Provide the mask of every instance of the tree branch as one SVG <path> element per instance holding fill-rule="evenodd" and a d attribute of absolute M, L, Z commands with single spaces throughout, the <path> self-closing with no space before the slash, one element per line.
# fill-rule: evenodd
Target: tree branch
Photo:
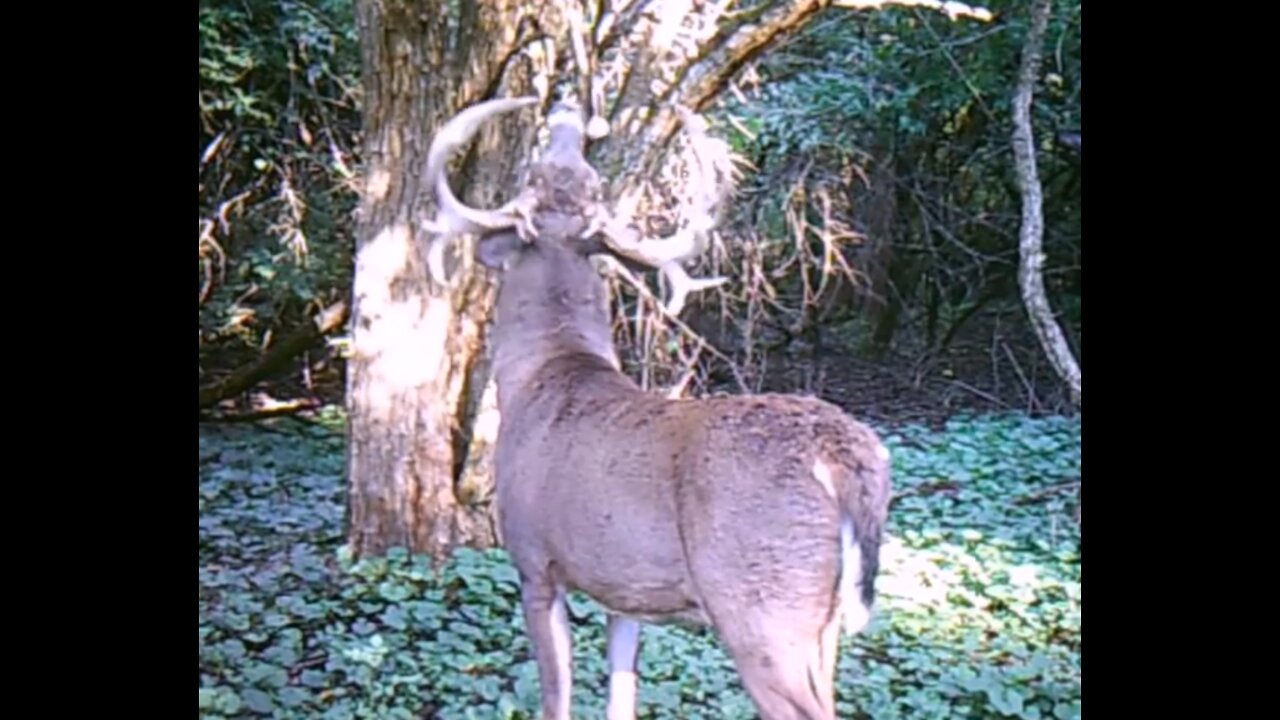
<path fill-rule="evenodd" d="M 614 200 L 625 193 L 629 178 L 649 176 L 666 152 L 668 142 L 678 127 L 678 118 L 671 107 L 675 101 L 697 112 L 718 95 L 744 66 L 774 45 L 784 36 L 802 27 L 815 14 L 831 5 L 833 0 L 787 0 L 783 2 L 765 3 L 719 20 L 718 30 L 699 44 L 696 54 L 673 61 L 668 54 L 674 48 L 653 42 L 651 37 L 641 36 L 626 64 L 630 71 L 623 80 L 612 116 L 616 132 L 593 149 L 593 161 L 604 176 L 615 180 L 609 192 Z"/>
<path fill-rule="evenodd" d="M 830 0 L 801 0 L 773 6 L 746 22 L 739 22 L 720 44 L 707 53 L 691 66 L 688 73 L 675 88 L 675 94 L 694 110 L 698 111 L 721 91 L 743 66 L 759 56 L 783 36 L 803 27 L 811 16 L 831 5 Z"/>
<path fill-rule="evenodd" d="M 213 412 L 200 414 L 200 422 L 235 423 L 247 423 L 296 415 L 304 412 L 317 410 L 322 407 L 321 401 L 309 398 L 291 400 L 272 403 L 266 406 L 243 412 L 221 413 Z"/>

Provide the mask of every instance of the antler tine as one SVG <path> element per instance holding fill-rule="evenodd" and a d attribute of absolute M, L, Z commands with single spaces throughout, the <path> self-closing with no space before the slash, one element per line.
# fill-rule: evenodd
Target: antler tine
<path fill-rule="evenodd" d="M 689 294 L 716 287 L 728 281 L 728 277 L 692 278 L 682 266 L 681 262 L 700 253 L 706 242 L 698 237 L 704 230 L 687 227 L 666 239 L 642 238 L 639 232 L 614 219 L 603 227 L 602 237 L 606 245 L 617 254 L 635 262 L 658 269 L 671 285 L 671 297 L 665 305 L 665 312 L 676 316 L 683 308 Z"/>
<path fill-rule="evenodd" d="M 445 241 L 454 236 L 467 233 L 481 233 L 514 228 L 524 237 L 530 237 L 534 232 L 528 207 L 529 199 L 526 192 L 496 210 L 475 208 L 463 203 L 451 189 L 446 172 L 448 158 L 456 151 L 468 144 L 482 125 L 498 115 L 539 103 L 537 96 L 492 99 L 469 106 L 447 121 L 436 134 L 428 151 L 424 181 L 435 190 L 439 207 L 439 215 L 423 223 L 425 229 L 438 236 L 432 240 L 428 255 L 428 263 L 432 274 L 438 282 L 446 282 L 442 258 Z"/>
<path fill-rule="evenodd" d="M 674 235 L 666 239 L 642 238 L 639 232 L 627 226 L 616 218 L 603 223 L 602 234 L 605 243 L 615 252 L 635 262 L 657 268 L 667 279 L 671 286 L 672 294 L 665 307 L 667 314 L 676 315 L 681 311 L 689 294 L 719 286 L 728 281 L 727 277 L 691 278 L 680 263 L 705 252 L 709 246 L 708 234 L 714 226 L 714 206 L 720 193 L 706 190 L 708 185 L 717 183 L 713 173 L 707 170 L 709 163 L 701 154 L 700 142 L 706 140 L 707 123 L 704 119 L 681 106 L 677 106 L 676 111 L 686 130 L 693 138 L 693 160 L 698 167 L 690 183 L 691 199 L 683 204 L 681 215 L 685 225 Z"/>

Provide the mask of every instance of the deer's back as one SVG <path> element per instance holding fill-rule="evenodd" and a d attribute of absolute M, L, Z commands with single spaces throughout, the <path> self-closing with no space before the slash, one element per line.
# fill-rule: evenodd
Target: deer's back
<path fill-rule="evenodd" d="M 851 476 L 844 470 L 858 445 L 876 439 L 835 407 L 813 398 L 767 395 L 671 401 L 643 392 L 605 363 L 579 359 L 552 364 L 505 406 L 497 451 L 497 483 L 504 538 L 516 561 L 541 571 L 550 566 L 564 585 L 584 590 L 612 609 L 641 617 L 685 613 L 698 615 L 693 566 L 696 559 L 710 572 L 700 584 L 715 583 L 717 568 L 734 568 L 733 574 L 756 574 L 757 583 L 731 584 L 737 587 L 790 587 L 802 596 L 810 586 L 816 600 L 831 589 L 837 562 L 840 507 L 837 485 Z M 807 578 L 791 577 L 798 556 L 806 558 Z M 826 482 L 816 468 L 829 468 Z"/>

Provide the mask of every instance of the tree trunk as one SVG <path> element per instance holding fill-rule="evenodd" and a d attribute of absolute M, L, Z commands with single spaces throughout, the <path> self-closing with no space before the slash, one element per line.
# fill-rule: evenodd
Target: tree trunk
<path fill-rule="evenodd" d="M 569 0 L 527 3 L 516 0 L 473 0 L 459 4 L 440 0 L 357 0 L 357 19 L 363 55 L 364 117 L 364 188 L 358 218 L 351 357 L 348 366 L 349 540 L 357 556 L 378 555 L 394 545 L 441 558 L 456 544 L 492 545 L 490 447 L 498 421 L 484 346 L 494 289 L 464 249 L 450 289 L 435 285 L 427 272 L 418 220 L 433 209 L 434 197 L 418 180 L 434 130 L 455 111 L 491 96 L 558 95 L 562 87 L 597 88 L 591 98 L 578 98 L 610 121 L 612 134 L 594 146 L 592 154 L 615 198 L 631 190 L 657 165 L 676 126 L 673 102 L 699 111 L 717 95 L 740 68 L 830 4 L 830 0 L 787 0 L 725 17 L 722 5 L 688 0 L 634 0 L 613 5 L 609 14 L 585 24 L 567 21 L 603 6 Z M 527 161 L 534 137 L 531 112 L 507 117 L 481 133 L 468 166 L 453 175 L 455 188 L 483 188 L 484 193 L 464 192 L 473 203 L 494 207 L 517 191 L 517 163 Z M 582 28 L 576 49 L 569 29 Z M 595 106 L 600 97 L 610 98 L 611 107 Z"/>
<path fill-rule="evenodd" d="M 1074 403 L 1080 406 L 1081 376 L 1079 364 L 1073 356 L 1064 333 L 1053 316 L 1044 287 L 1042 238 L 1043 234 L 1042 189 L 1038 175 L 1031 121 L 1031 107 L 1034 85 L 1039 73 L 1042 43 L 1050 9 L 1050 0 L 1036 0 L 1031 11 L 1031 24 L 1025 44 L 1014 100 L 1014 118 L 1013 145 L 1017 175 L 1023 201 L 1019 245 L 1020 258 L 1019 277 L 1022 296 L 1036 333 L 1054 369 L 1068 386 Z"/>
<path fill-rule="evenodd" d="M 433 283 L 428 272 L 419 220 L 434 212 L 432 192 L 418 182 L 434 129 L 457 110 L 492 95 L 517 95 L 531 93 L 534 59 L 516 54 L 517 46 L 528 39 L 511 30 L 533 16 L 544 30 L 557 28 L 557 7 L 525 7 L 514 0 L 469 1 L 451 22 L 448 1 L 358 0 L 357 19 L 363 57 L 364 117 L 364 187 L 358 218 L 351 357 L 348 366 L 348 413 L 349 540 L 356 555 L 380 554 L 393 545 L 441 557 L 457 543 L 491 544 L 494 536 L 483 511 L 470 505 L 478 493 L 458 493 L 458 476 L 473 440 L 470 427 L 488 378 L 483 336 L 492 311 L 493 287 L 461 249 L 450 289 Z M 489 193 L 467 193 L 468 199 L 484 205 L 516 185 L 516 159 L 525 156 L 534 139 L 531 113 L 520 113 L 480 135 L 477 155 L 486 161 L 458 174 Z"/>

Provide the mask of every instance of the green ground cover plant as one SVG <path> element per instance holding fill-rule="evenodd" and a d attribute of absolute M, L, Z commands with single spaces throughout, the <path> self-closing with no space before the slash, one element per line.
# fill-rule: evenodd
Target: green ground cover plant
<path fill-rule="evenodd" d="M 290 421 L 268 428 L 205 426 L 200 441 L 200 717 L 351 718 L 532 718 L 537 705 L 536 673 L 518 610 L 518 582 L 502 551 L 460 550 L 437 574 L 424 559 L 393 551 L 387 558 L 352 562 L 343 550 L 343 440 L 339 431 Z M 1003 415 L 953 419 L 940 432 L 914 426 L 882 430 L 894 455 L 896 494 L 883 560 L 877 614 L 870 628 L 855 640 L 843 639 L 838 689 L 841 718 L 1078 718 L 1080 714 L 1080 534 L 1072 516 L 1080 465 L 1080 420 Z M 711 634 L 647 627 L 641 656 L 640 718 L 754 718 L 731 664 Z M 573 597 L 576 714 L 602 718 L 605 695 L 602 610 L 585 598 Z"/>

